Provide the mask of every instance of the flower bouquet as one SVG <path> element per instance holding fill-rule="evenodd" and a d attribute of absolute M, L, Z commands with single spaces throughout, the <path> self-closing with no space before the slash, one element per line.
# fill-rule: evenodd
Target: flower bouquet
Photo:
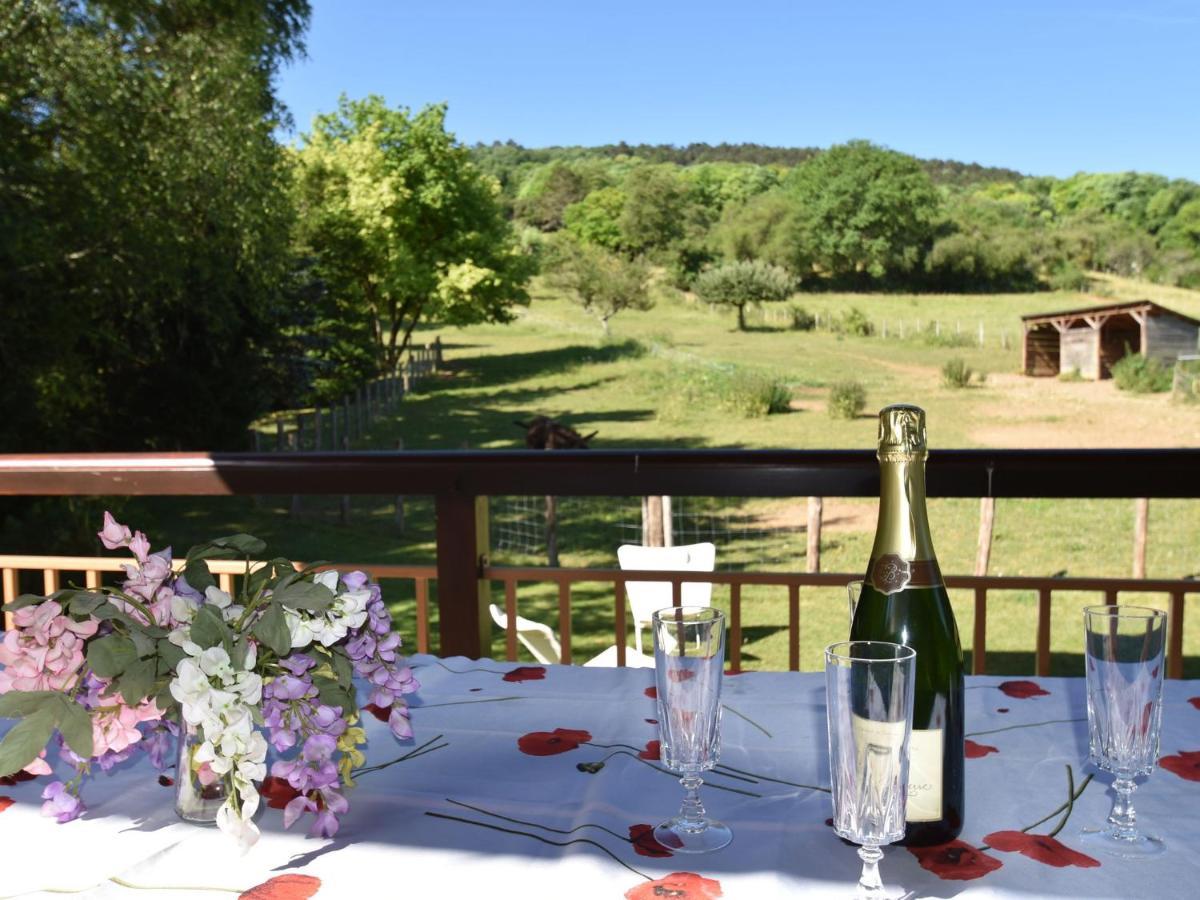
<path fill-rule="evenodd" d="M 168 767 L 172 742 L 178 738 L 177 810 L 184 819 L 213 822 L 248 848 L 260 833 L 252 820 L 260 804 L 260 792 L 282 801 L 285 828 L 312 812 L 311 835 L 332 836 L 348 806 L 343 790 L 353 785 L 352 773 L 364 760 L 355 675 L 366 683 L 370 701 L 363 707 L 386 722 L 397 739 L 412 738 L 404 696 L 420 687 L 398 651 L 400 644 L 378 586 L 360 571 L 342 574 L 313 565 L 298 571 L 286 558 L 252 566 L 266 548 L 262 541 L 242 533 L 192 547 L 181 567 L 174 564 L 170 548 L 153 554 L 144 533 L 132 533 L 107 513 L 99 537 L 108 550 L 126 546 L 134 555 L 121 588 L 67 589 L 46 597 L 23 595 L 4 608 L 13 612 L 16 626 L 0 642 L 0 717 L 21 718 L 0 743 L 0 776 L 27 777 L 53 773 L 46 754 L 51 747 L 75 770 L 70 781 L 52 781 L 43 792 L 43 812 L 64 823 L 82 814 L 81 784 L 94 765 L 106 770 L 142 749 L 159 771 Z M 246 565 L 234 596 L 217 587 L 207 560 L 242 559 Z M 278 755 L 267 775 L 268 742 Z"/>

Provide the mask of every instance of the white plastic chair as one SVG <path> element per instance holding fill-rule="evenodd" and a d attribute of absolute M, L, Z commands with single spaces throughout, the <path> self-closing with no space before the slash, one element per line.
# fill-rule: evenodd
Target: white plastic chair
<path fill-rule="evenodd" d="M 681 571 L 712 572 L 715 567 L 715 544 L 707 543 L 669 547 L 645 547 L 637 545 L 623 545 L 618 548 L 619 566 L 624 570 Z M 635 650 L 643 658 L 642 629 L 651 626 L 653 612 L 672 605 L 672 584 L 668 582 L 645 582 L 631 581 L 626 583 L 628 603 L 635 625 Z M 681 602 L 689 606 L 711 606 L 712 582 L 684 582 L 681 587 Z"/>
<path fill-rule="evenodd" d="M 518 639 L 539 663 L 546 664 L 558 664 L 561 660 L 561 644 L 552 629 L 546 625 L 517 615 L 516 622 Z M 495 604 L 490 604 L 489 609 L 493 620 L 503 631 L 507 632 L 508 618 L 505 612 Z"/>

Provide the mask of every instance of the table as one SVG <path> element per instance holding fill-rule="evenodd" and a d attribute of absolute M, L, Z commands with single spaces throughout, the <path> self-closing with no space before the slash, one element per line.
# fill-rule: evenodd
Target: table
<path fill-rule="evenodd" d="M 823 676 L 816 673 L 750 673 L 726 678 L 723 766 L 703 792 L 709 810 L 734 828 L 730 847 L 709 856 L 665 856 L 645 832 L 679 808 L 681 788 L 657 760 L 653 671 L 539 666 L 416 655 L 412 660 L 422 687 L 414 704 L 415 744 L 399 746 L 381 723 L 368 719 L 370 767 L 409 757 L 361 776 L 339 834 L 329 841 L 283 831 L 278 809 L 262 814 L 263 840 L 244 856 L 218 831 L 180 823 L 172 812 L 173 793 L 140 757 L 88 783 L 86 817 L 61 826 L 39 814 L 39 781 L 0 788 L 0 847 L 3 853 L 0 897 L 57 888 L 89 897 L 271 898 L 428 897 L 465 898 L 750 898 L 851 896 L 859 859 L 830 829 Z M 1088 777 L 1083 679 L 968 678 L 967 820 L 961 846 L 919 856 L 903 848 L 888 848 L 882 870 L 888 886 L 916 897 L 1016 898 L 1045 897 L 1200 897 L 1200 683 L 1167 682 L 1161 767 L 1135 794 L 1140 820 L 1169 840 L 1169 853 L 1154 861 L 1128 862 L 1078 856 L 1078 828 L 1103 821 L 1110 805 L 1109 776 L 1100 774 L 1083 789 L 1056 843 L 1018 834 L 1066 802 L 1069 770 L 1077 789 Z M 980 850 L 989 834 L 1019 832 L 991 839 L 1009 849 Z M 1049 834 L 1062 814 L 1032 830 Z M 249 890 L 274 878 L 273 893 Z"/>

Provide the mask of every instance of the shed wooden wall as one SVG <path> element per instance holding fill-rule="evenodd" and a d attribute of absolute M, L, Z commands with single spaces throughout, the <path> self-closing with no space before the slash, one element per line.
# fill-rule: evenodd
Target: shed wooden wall
<path fill-rule="evenodd" d="M 1101 343 L 1101 377 L 1111 377 L 1111 366 L 1125 356 L 1127 347 L 1131 353 L 1141 352 L 1141 326 L 1130 316 L 1121 315 L 1113 317 L 1103 323 Z"/>
<path fill-rule="evenodd" d="M 1066 373 L 1076 369 L 1084 378 L 1095 380 L 1100 377 L 1097 355 L 1097 342 L 1099 338 L 1099 332 L 1089 326 L 1071 328 L 1061 334 L 1060 371 Z"/>
<path fill-rule="evenodd" d="M 1197 353 L 1199 326 L 1169 314 L 1149 315 L 1146 322 L 1146 346 L 1144 351 L 1148 357 L 1158 359 L 1173 365 L 1179 355 L 1188 355 Z"/>
<path fill-rule="evenodd" d="M 1025 353 L 1024 368 L 1025 374 L 1035 376 L 1051 376 L 1059 373 L 1059 334 L 1052 326 L 1043 326 L 1027 330 L 1025 336 Z"/>

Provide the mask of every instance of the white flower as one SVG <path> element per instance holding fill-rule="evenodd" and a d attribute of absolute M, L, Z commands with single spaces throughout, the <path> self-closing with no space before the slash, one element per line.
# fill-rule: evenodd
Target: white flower
<path fill-rule="evenodd" d="M 170 598 L 170 606 L 172 618 L 178 623 L 191 623 L 199 606 L 198 602 L 188 597 L 178 594 L 173 594 Z"/>
<path fill-rule="evenodd" d="M 247 851 L 258 841 L 260 834 L 259 830 L 248 817 L 242 818 L 235 812 L 228 801 L 217 811 L 216 824 L 221 831 L 235 838 L 243 852 Z M 244 800 L 243 813 L 247 804 Z M 257 802 L 253 806 L 257 809 Z"/>
<path fill-rule="evenodd" d="M 340 581 L 340 574 L 335 570 L 327 570 L 317 573 L 314 577 L 314 582 L 322 585 L 328 589 L 331 593 L 336 594 L 339 581 Z"/>
<path fill-rule="evenodd" d="M 230 605 L 232 601 L 231 595 L 215 586 L 208 586 L 205 591 L 205 598 L 206 602 L 222 609 Z"/>
<path fill-rule="evenodd" d="M 230 657 L 222 646 L 214 646 L 202 651 L 199 657 L 199 667 L 206 675 L 220 679 L 222 683 L 227 683 L 234 679 L 234 672 L 231 665 Z"/>

